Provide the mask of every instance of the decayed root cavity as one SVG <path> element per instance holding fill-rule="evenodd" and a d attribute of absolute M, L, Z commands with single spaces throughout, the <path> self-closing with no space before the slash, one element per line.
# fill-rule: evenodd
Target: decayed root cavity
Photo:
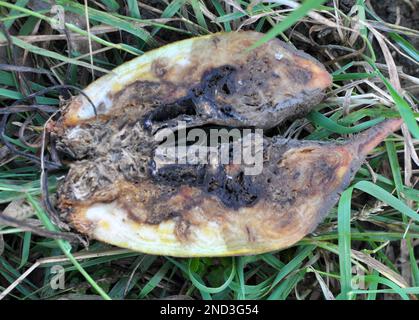
<path fill-rule="evenodd" d="M 162 166 L 159 170 L 150 171 L 147 177 L 129 181 L 122 173 L 109 168 L 89 167 L 92 162 L 80 162 L 71 169 L 60 191 L 62 209 L 71 211 L 69 218 L 77 229 L 98 239 L 124 247 L 145 252 L 180 256 L 209 255 L 228 255 L 264 252 L 289 246 L 314 229 L 336 202 L 341 191 L 348 186 L 351 179 L 362 163 L 366 154 L 388 134 L 400 125 L 400 120 L 389 120 L 344 143 L 330 143 L 282 139 L 277 137 L 264 139 L 263 168 L 261 175 L 245 176 L 243 166 L 230 164 L 221 166 L 216 169 L 199 165 Z M 88 190 L 87 194 L 79 190 Z"/>

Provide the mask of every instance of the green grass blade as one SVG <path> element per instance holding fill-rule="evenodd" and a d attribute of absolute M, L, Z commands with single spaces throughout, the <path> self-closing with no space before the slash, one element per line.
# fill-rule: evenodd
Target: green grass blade
<path fill-rule="evenodd" d="M 190 0 L 192 7 L 198 23 L 204 30 L 208 30 L 208 27 L 204 16 L 200 7 L 200 2 L 197 0 Z"/>
<path fill-rule="evenodd" d="M 419 214 L 417 213 L 401 201 L 380 187 L 368 181 L 361 181 L 356 183 L 353 187 L 365 192 L 386 203 L 391 206 L 395 209 L 409 217 L 419 222 Z"/>
<path fill-rule="evenodd" d="M 394 290 L 395 293 L 399 294 L 402 299 L 405 300 L 409 300 L 409 298 L 407 294 L 404 289 L 400 288 L 398 285 L 391 281 L 385 278 L 375 275 L 366 275 L 368 276 L 363 276 L 364 280 L 364 281 L 369 282 L 376 282 L 374 283 L 385 285 L 389 287 Z M 350 294 L 353 295 L 352 291 Z"/>
<path fill-rule="evenodd" d="M 341 294 L 336 298 L 341 299 L 349 299 L 349 293 L 352 289 L 352 280 L 351 247 L 351 231 L 350 227 L 351 221 L 351 201 L 353 188 L 349 188 L 343 192 L 339 201 L 338 208 L 338 242 L 339 258 L 340 274 Z"/>
<path fill-rule="evenodd" d="M 282 280 L 293 271 L 297 269 L 303 260 L 315 249 L 315 245 L 307 245 L 309 246 L 304 246 L 301 251 L 297 254 L 295 256 L 292 260 L 283 267 L 277 275 L 272 283 L 271 288 L 273 288 Z M 268 299 L 268 301 L 271 297 L 271 295 Z"/>
<path fill-rule="evenodd" d="M 28 261 L 29 256 L 30 252 L 31 236 L 32 235 L 31 232 L 25 232 L 24 234 L 23 241 L 21 259 L 21 261 L 19 266 L 18 269 L 20 269 L 25 266 Z"/>
<path fill-rule="evenodd" d="M 399 34 L 393 33 L 389 33 L 390 37 L 411 57 L 418 62 L 419 62 L 419 51 L 409 42 L 401 36 Z"/>
<path fill-rule="evenodd" d="M 397 155 L 396 147 L 394 142 L 388 139 L 385 143 L 390 164 L 392 170 L 393 178 L 397 191 L 399 199 L 400 198 L 402 193 L 403 193 L 404 187 L 403 185 L 400 166 L 398 162 Z"/>
<path fill-rule="evenodd" d="M 296 9 L 291 12 L 290 15 L 270 30 L 260 39 L 254 44 L 249 49 L 253 49 L 274 38 L 302 19 L 309 12 L 317 8 L 327 0 L 306 0 Z"/>
<path fill-rule="evenodd" d="M 375 125 L 385 120 L 384 116 L 379 118 L 370 120 L 358 125 L 351 127 L 346 127 L 339 124 L 317 111 L 312 111 L 306 116 L 309 120 L 326 129 L 332 132 L 343 134 L 347 134 L 356 133 L 362 131 Z"/>
<path fill-rule="evenodd" d="M 162 266 L 153 276 L 149 281 L 142 289 L 139 295 L 140 298 L 143 298 L 153 290 L 162 280 L 172 265 L 170 261 L 166 261 Z"/>
<path fill-rule="evenodd" d="M 116 27 L 129 33 L 137 37 L 147 43 L 151 46 L 156 46 L 157 44 L 155 40 L 151 36 L 148 32 L 143 29 L 136 26 L 130 22 L 115 15 L 110 14 L 106 12 L 88 7 L 89 20 L 100 22 L 104 24 Z M 57 4 L 63 5 L 64 9 L 83 16 L 85 10 L 84 5 L 79 4 L 75 2 L 70 2 L 63 0 L 57 0 Z"/>
<path fill-rule="evenodd" d="M 111 300 L 111 299 L 86 271 L 82 267 L 79 263 L 74 257 L 71 253 L 71 245 L 66 241 L 59 239 L 55 241 L 63 252 L 71 262 L 90 284 L 101 296 L 104 300 Z M 33 206 L 37 215 L 40 220 L 49 231 L 57 231 L 57 229 L 52 223 L 49 218 L 40 205 L 38 201 L 33 198 L 30 194 L 27 194 L 27 198 L 29 203 Z"/>
<path fill-rule="evenodd" d="M 136 0 L 126 0 L 128 7 L 128 9 L 130 16 L 140 19 L 141 18 L 140 9 L 139 11 L 138 1 Z"/>
<path fill-rule="evenodd" d="M 236 273 L 235 261 L 232 258 L 231 270 L 229 275 L 225 282 L 220 286 L 218 287 L 209 287 L 204 284 L 200 276 L 196 273 L 192 271 L 191 266 L 191 259 L 188 265 L 188 274 L 190 279 L 195 286 L 201 291 L 205 292 L 209 294 L 213 294 L 218 293 L 226 289 L 230 284 L 234 278 Z"/>
<path fill-rule="evenodd" d="M 399 94 L 396 90 L 391 84 L 382 74 L 378 69 L 374 66 L 378 75 L 384 83 L 390 93 L 399 112 L 405 123 L 409 129 L 409 130 L 415 138 L 415 139 L 419 139 L 419 126 L 416 119 L 412 109 L 409 105 Z"/>

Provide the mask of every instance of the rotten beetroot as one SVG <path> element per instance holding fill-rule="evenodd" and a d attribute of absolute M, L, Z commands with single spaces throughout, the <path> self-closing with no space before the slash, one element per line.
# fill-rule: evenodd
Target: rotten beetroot
<path fill-rule="evenodd" d="M 293 49 L 278 40 L 273 40 L 254 50 L 246 49 L 262 35 L 254 32 L 216 34 L 178 42 L 151 52 L 120 66 L 111 73 L 90 85 L 85 91 L 91 101 L 81 94 L 68 105 L 59 121 L 51 128 L 59 149 L 75 159 L 58 193 L 60 210 L 77 230 L 101 241 L 147 253 L 177 256 L 219 256 L 260 253 L 290 246 L 314 229 L 336 202 L 341 191 L 347 186 L 368 152 L 400 125 L 400 120 L 389 120 L 344 143 L 329 143 L 264 137 L 262 129 L 269 129 L 290 118 L 304 115 L 323 98 L 324 91 L 331 83 L 331 78 L 320 63 L 311 57 Z M 214 129 L 224 133 L 213 141 L 207 138 Z"/>

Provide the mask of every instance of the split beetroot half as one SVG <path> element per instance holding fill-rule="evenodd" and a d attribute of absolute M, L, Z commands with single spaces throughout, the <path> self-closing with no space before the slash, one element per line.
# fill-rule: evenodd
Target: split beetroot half
<path fill-rule="evenodd" d="M 312 231 L 337 201 L 341 191 L 346 188 L 368 153 L 390 133 L 400 127 L 400 120 L 389 120 L 343 143 L 329 143 L 264 137 L 258 130 L 272 128 L 287 119 L 303 115 L 323 99 L 323 92 L 331 83 L 331 78 L 320 63 L 311 57 L 292 48 L 278 40 L 273 40 L 253 50 L 247 50 L 262 35 L 254 32 L 216 34 L 182 41 L 149 52 L 121 66 L 84 89 L 91 102 L 83 95 L 76 97 L 65 109 L 61 118 L 51 129 L 60 149 L 76 159 L 58 192 L 59 208 L 77 230 L 101 241 L 146 253 L 179 256 L 219 256 L 260 253 L 290 246 Z M 198 129 L 201 135 L 215 129 L 227 131 L 228 139 L 222 143 L 217 139 L 212 149 L 204 148 L 199 159 L 185 156 L 197 145 L 183 144 L 181 130 L 187 135 Z M 214 159 L 214 150 L 221 154 L 226 150 L 227 162 Z M 159 137 L 164 132 L 173 132 L 174 142 Z M 252 150 L 250 164 L 245 158 L 247 148 Z M 181 144 L 185 153 L 178 153 Z M 205 147 L 208 141 L 201 141 L 201 146 Z M 233 127 L 237 136 L 230 134 Z"/>

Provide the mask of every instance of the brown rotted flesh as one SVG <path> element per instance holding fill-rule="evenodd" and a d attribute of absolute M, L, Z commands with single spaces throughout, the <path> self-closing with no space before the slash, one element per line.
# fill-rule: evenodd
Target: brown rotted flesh
<path fill-rule="evenodd" d="M 250 208 L 260 202 L 274 202 L 286 210 L 304 199 L 307 192 L 318 192 L 318 183 L 333 185 L 333 176 L 336 165 L 326 155 L 314 157 L 312 162 L 308 151 L 306 164 L 298 168 L 289 164 L 283 164 L 281 171 L 277 165 L 283 161 L 282 155 L 293 148 L 320 145 L 313 142 L 302 142 L 264 138 L 264 168 L 262 174 L 255 176 L 246 176 L 240 166 L 223 165 L 215 169 L 205 165 L 166 165 L 155 170 L 154 152 L 157 145 L 152 136 L 161 129 L 175 126 L 179 120 L 185 121 L 188 128 L 211 126 L 269 129 L 288 119 L 305 115 L 314 105 L 321 101 L 324 95 L 321 89 L 309 90 L 303 89 L 307 83 L 315 80 L 311 71 L 284 57 L 280 62 L 273 55 L 265 56 L 262 50 L 255 50 L 243 63 L 235 65 L 228 64 L 204 70 L 198 83 L 188 83 L 187 79 L 181 83 L 167 82 L 168 68 L 164 61 L 153 61 L 152 70 L 159 78 L 158 82 L 138 80 L 110 97 L 116 107 L 112 114 L 100 115 L 103 106 L 98 106 L 99 118 L 79 123 L 80 139 L 68 139 L 67 131 L 72 129 L 57 125 L 55 131 L 58 149 L 67 153 L 76 159 L 59 191 L 59 206 L 67 214 L 75 204 L 89 205 L 98 202 L 118 201 L 130 212 L 133 219 L 150 224 L 157 224 L 166 219 L 179 216 L 191 206 L 196 206 L 206 196 L 216 197 L 226 208 L 233 211 L 245 206 Z M 273 94 L 276 89 L 271 82 L 282 78 L 302 88 L 291 94 L 284 93 L 282 103 L 272 104 Z M 200 197 L 191 199 L 175 210 L 168 203 L 183 190 L 181 186 L 195 187 L 202 191 Z M 147 216 L 136 216 L 135 202 L 146 204 Z M 294 50 L 296 57 L 319 64 L 313 58 Z M 284 64 L 283 74 L 274 73 L 272 64 Z"/>

